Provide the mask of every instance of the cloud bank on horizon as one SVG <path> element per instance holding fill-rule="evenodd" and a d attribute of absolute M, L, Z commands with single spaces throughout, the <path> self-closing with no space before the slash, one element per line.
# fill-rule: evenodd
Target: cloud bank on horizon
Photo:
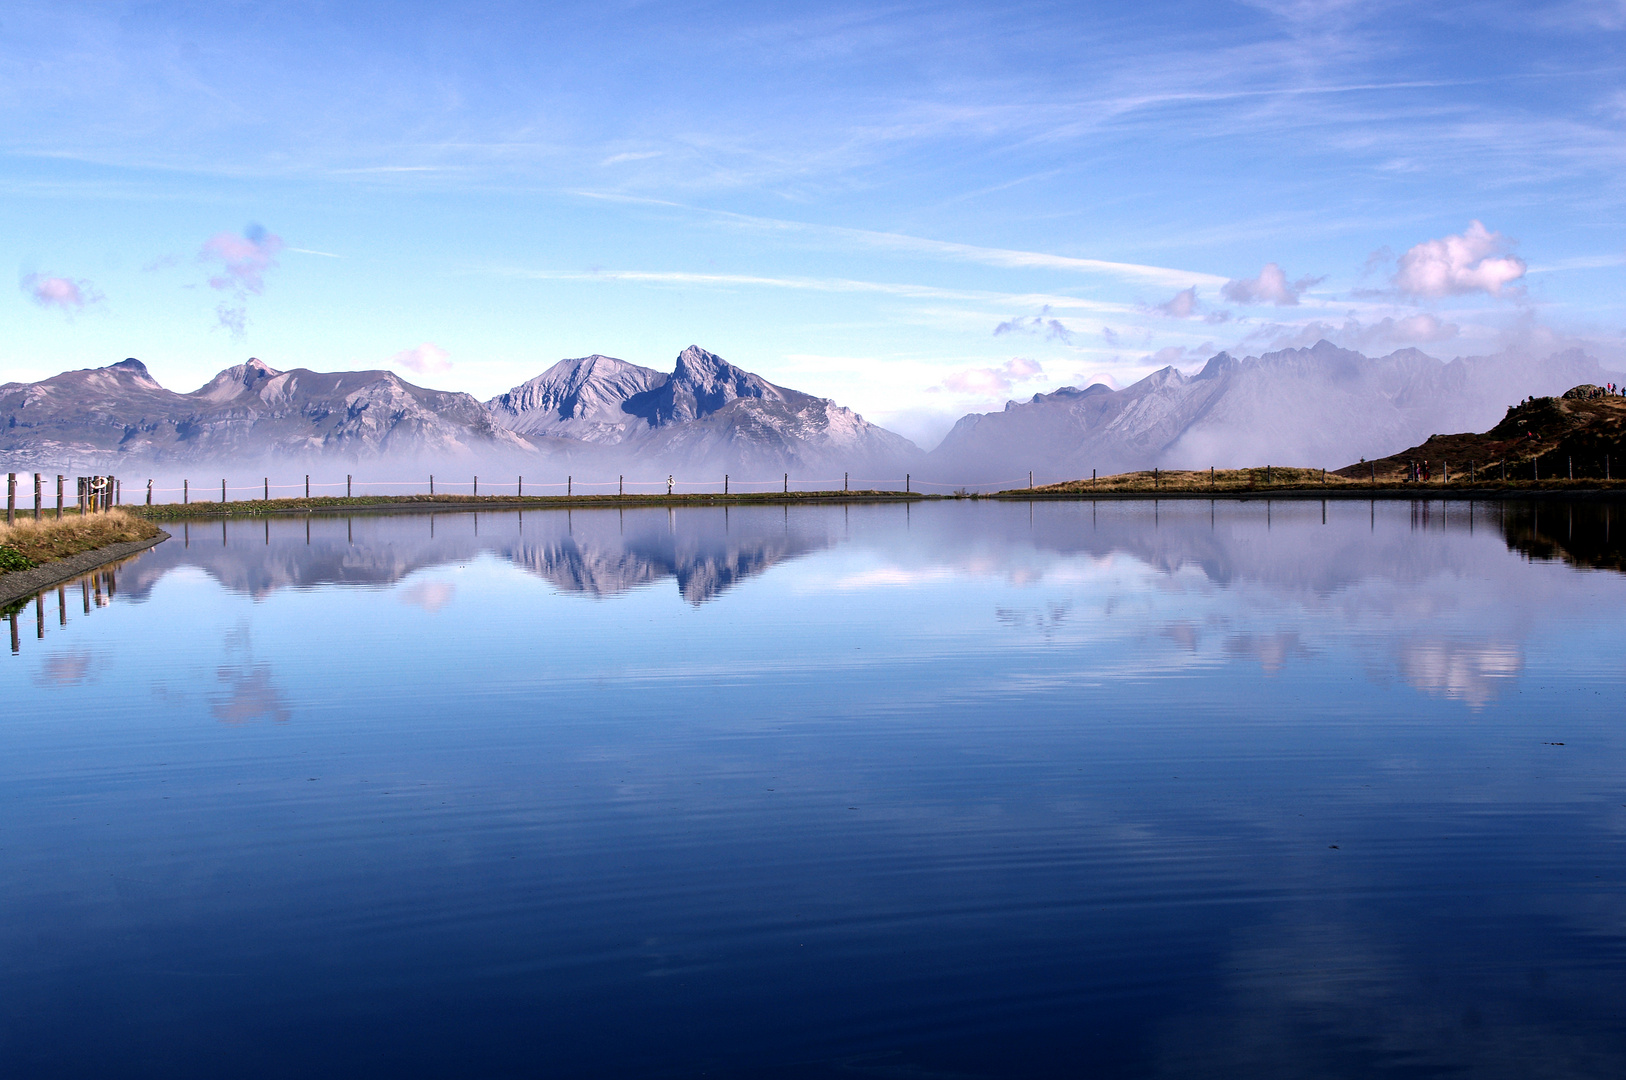
<path fill-rule="evenodd" d="M 21 274 L 8 323 L 8 380 L 141 354 L 168 383 L 200 382 L 249 347 L 280 367 L 374 367 L 379 356 L 419 376 L 456 374 L 462 388 L 483 397 L 529 378 L 559 358 L 601 352 L 656 366 L 698 341 L 779 382 L 827 395 L 929 444 L 961 413 L 1070 383 L 1128 383 L 1163 365 L 1329 340 L 1369 352 L 1414 345 L 1449 356 L 1581 344 L 1610 359 L 1623 347 L 1626 271 L 1626 75 L 1617 61 L 1626 24 L 1619 2 L 1386 4 L 1334 2 L 1164 3 L 885 10 L 857 4 L 706 4 L 678 10 L 499 4 L 457 21 L 428 3 L 216 9 L 26 2 L 9 14 L 0 59 L 10 73 L 0 234 Z"/>

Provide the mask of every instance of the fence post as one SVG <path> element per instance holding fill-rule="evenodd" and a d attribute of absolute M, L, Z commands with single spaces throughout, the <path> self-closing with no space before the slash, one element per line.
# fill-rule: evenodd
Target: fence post
<path fill-rule="evenodd" d="M 346 495 L 347 499 L 351 497 L 352 493 L 352 475 L 347 473 L 346 480 Z"/>
<path fill-rule="evenodd" d="M 477 497 L 478 493 L 478 477 L 476 474 L 473 478 L 473 483 L 472 494 Z"/>
<path fill-rule="evenodd" d="M 62 474 L 57 474 L 56 481 L 56 519 L 61 520 L 63 512 L 64 496 L 64 478 Z M 149 494 L 148 501 L 150 505 L 150 493 L 151 481 L 149 481 Z"/>
<path fill-rule="evenodd" d="M 788 472 L 784 476 L 784 481 L 783 492 L 788 495 Z"/>
<path fill-rule="evenodd" d="M 624 475 L 618 475 L 618 497 L 624 496 Z"/>
<path fill-rule="evenodd" d="M 849 478 L 850 474 L 844 471 L 844 476 L 843 489 L 844 493 L 849 491 Z"/>
<path fill-rule="evenodd" d="M 523 497 L 523 477 L 521 474 L 518 478 L 516 497 Z"/>
<path fill-rule="evenodd" d="M 573 476 L 568 474 L 567 475 L 567 497 L 573 496 Z"/>
<path fill-rule="evenodd" d="M 262 497 L 264 501 L 269 501 L 269 484 L 268 477 L 262 477 Z"/>
<path fill-rule="evenodd" d="M 432 496 L 434 493 L 434 479 L 433 474 L 430 474 L 429 479 L 429 494 Z"/>
<path fill-rule="evenodd" d="M 8 525 L 13 523 L 15 518 L 15 497 L 16 477 L 16 473 L 8 473 L 7 521 Z"/>
<path fill-rule="evenodd" d="M 42 474 L 36 472 L 33 474 L 34 488 L 34 518 L 37 522 L 41 518 L 42 502 Z"/>
<path fill-rule="evenodd" d="M 115 507 L 121 504 L 121 480 L 115 476 L 110 478 L 113 494 L 113 501 Z"/>
<path fill-rule="evenodd" d="M 221 493 L 222 495 L 221 502 L 223 506 L 227 501 L 227 484 L 225 479 L 223 477 L 221 484 Z"/>
<path fill-rule="evenodd" d="M 310 497 L 310 491 L 309 474 L 305 474 L 304 481 L 304 497 L 308 500 Z"/>
<path fill-rule="evenodd" d="M 906 493 L 910 493 L 911 483 L 911 478 L 910 474 L 906 473 Z"/>
<path fill-rule="evenodd" d="M 729 492 L 729 475 L 725 473 L 724 493 L 725 497 Z"/>
<path fill-rule="evenodd" d="M 1574 478 L 1573 472 L 1573 456 L 1567 458 L 1568 478 L 1572 482 Z"/>
<path fill-rule="evenodd" d="M 673 475 L 669 474 L 667 481 L 667 485 L 668 489 L 667 494 L 669 496 L 673 495 L 674 479 Z"/>
<path fill-rule="evenodd" d="M 1034 486 L 1033 477 L 1033 473 L 1031 470 L 1029 473 L 1029 482 L 1028 487 L 1031 491 Z"/>
<path fill-rule="evenodd" d="M 189 505 L 189 480 L 183 478 L 183 505 Z"/>

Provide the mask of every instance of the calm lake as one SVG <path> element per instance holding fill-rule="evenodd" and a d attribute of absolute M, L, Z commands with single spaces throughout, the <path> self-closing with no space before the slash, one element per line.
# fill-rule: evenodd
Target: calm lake
<path fill-rule="evenodd" d="M 1626 509 L 1583 504 L 1164 501 L 652 509 L 191 521 L 156 549 L 18 612 L 14 652 L 0 657 L 0 1060 L 9 1076 L 1269 1077 L 1626 1076 L 1626 633 Z"/>

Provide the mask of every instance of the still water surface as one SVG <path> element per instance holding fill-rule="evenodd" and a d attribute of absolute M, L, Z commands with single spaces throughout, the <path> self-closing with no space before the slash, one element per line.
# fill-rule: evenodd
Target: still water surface
<path fill-rule="evenodd" d="M 1626 1075 L 1626 680 L 1626 578 L 1609 508 L 1294 502 L 1081 503 L 542 512 L 189 522 L 157 549 L 18 614 L 19 651 L 0 658 L 0 1061 L 16 1076 L 674 1076 L 858 1077 Z"/>

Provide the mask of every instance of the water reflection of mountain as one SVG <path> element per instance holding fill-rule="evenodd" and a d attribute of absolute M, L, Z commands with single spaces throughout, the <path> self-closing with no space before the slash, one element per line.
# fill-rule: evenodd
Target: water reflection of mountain
<path fill-rule="evenodd" d="M 128 569 L 126 590 L 131 599 L 143 600 L 161 577 L 181 567 L 197 567 L 231 591 L 262 598 L 282 589 L 336 585 L 381 586 L 393 584 L 420 570 L 497 554 L 565 591 L 607 597 L 673 578 L 685 600 L 698 605 L 783 561 L 827 547 L 834 539 L 818 523 L 791 519 L 781 511 L 752 508 L 669 513 L 665 510 L 409 515 L 191 522 L 170 527 L 174 537 Z"/>

